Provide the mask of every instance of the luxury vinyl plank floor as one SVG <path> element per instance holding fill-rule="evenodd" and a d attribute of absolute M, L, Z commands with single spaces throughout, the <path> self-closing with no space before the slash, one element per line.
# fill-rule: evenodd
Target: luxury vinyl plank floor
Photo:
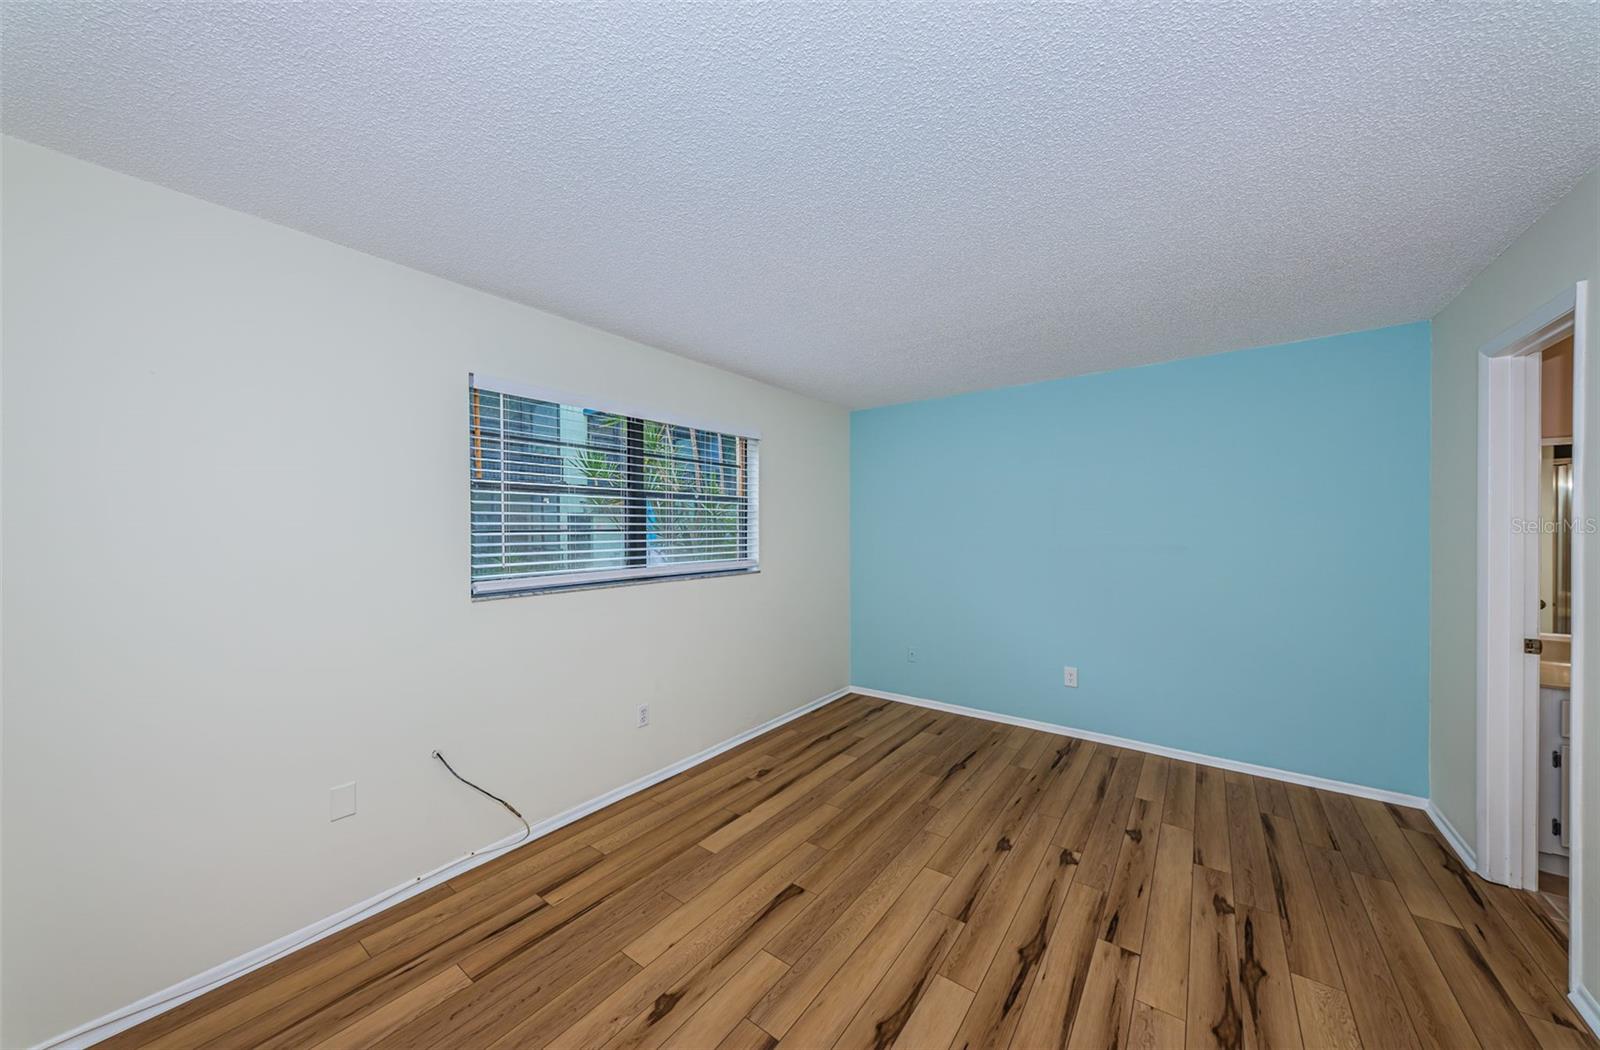
<path fill-rule="evenodd" d="M 1001 1050 L 1353 1048 L 1600 1047 L 1564 998 L 1565 932 L 1535 896 L 1488 885 L 1466 870 L 1421 812 L 868 697 L 849 696 L 106 1041 L 108 1047 L 528 1048 L 577 1048 Z"/>

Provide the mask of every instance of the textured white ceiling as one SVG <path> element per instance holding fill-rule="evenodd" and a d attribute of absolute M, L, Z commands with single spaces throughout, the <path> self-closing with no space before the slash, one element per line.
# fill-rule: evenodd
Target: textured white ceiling
<path fill-rule="evenodd" d="M 796 390 L 861 407 L 1428 318 L 1600 158 L 1600 8 L 1592 3 L 1280 3 L 888 4 L 808 3 L 388 4 L 6 3 L 0 18 L 6 132 L 367 251 Z"/>

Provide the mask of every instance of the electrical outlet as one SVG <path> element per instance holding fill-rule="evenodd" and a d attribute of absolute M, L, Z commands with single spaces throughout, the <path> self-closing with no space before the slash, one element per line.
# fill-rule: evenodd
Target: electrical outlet
<path fill-rule="evenodd" d="M 1071 666 L 1064 666 L 1064 672 L 1063 679 L 1065 687 L 1076 688 L 1078 685 L 1078 668 Z"/>
<path fill-rule="evenodd" d="M 336 821 L 356 814 L 356 782 L 350 782 L 345 784 L 336 786 L 330 789 L 330 821 Z"/>
<path fill-rule="evenodd" d="M 906 659 L 908 663 L 915 663 L 918 659 L 918 652 L 916 646 L 909 646 L 906 651 Z"/>
<path fill-rule="evenodd" d="M 637 715 L 637 725 L 640 729 L 649 725 L 649 708 L 648 704 L 642 704 L 638 706 Z"/>

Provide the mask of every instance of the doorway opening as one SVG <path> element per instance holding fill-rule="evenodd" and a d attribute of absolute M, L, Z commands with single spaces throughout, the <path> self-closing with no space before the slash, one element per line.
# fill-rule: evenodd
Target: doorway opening
<path fill-rule="evenodd" d="M 1581 952 L 1577 943 L 1582 872 L 1580 837 L 1582 709 L 1580 671 L 1584 622 L 1581 586 L 1587 520 L 1580 462 L 1584 430 L 1586 282 L 1580 282 L 1483 347 L 1479 358 L 1478 693 L 1477 869 L 1486 879 L 1539 894 L 1558 926 L 1567 926 L 1573 985 Z"/>

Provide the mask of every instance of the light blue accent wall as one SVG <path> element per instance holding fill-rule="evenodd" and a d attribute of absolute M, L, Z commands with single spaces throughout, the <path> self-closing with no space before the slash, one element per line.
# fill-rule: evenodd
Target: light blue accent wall
<path fill-rule="evenodd" d="M 858 412 L 851 416 L 852 681 L 857 684 L 1410 794 L 1428 792 L 1430 328 L 1421 323 Z M 1079 667 L 1080 687 L 1063 687 L 1063 665 Z"/>

